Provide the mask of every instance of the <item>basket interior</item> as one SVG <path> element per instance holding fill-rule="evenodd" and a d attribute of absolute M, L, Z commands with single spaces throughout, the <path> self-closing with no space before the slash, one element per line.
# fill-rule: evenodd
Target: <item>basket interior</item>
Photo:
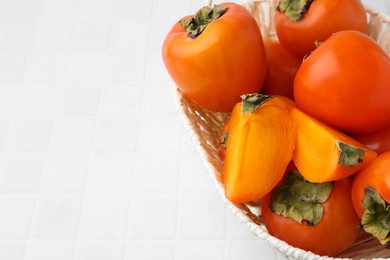
<path fill-rule="evenodd" d="M 209 171 L 219 187 L 223 190 L 222 180 L 223 168 L 223 162 L 218 155 L 218 143 L 219 133 L 225 120 L 230 115 L 227 113 L 218 113 L 209 111 L 201 108 L 181 95 L 179 90 L 175 87 L 175 93 L 177 98 L 178 108 L 190 131 L 193 135 L 192 137 L 202 154 L 206 162 Z M 362 232 L 355 244 L 336 257 L 341 258 L 350 258 L 354 259 L 369 258 L 385 258 L 390 257 L 390 250 L 381 245 L 377 240 Z M 367 7 L 366 8 L 369 24 L 367 34 L 381 45 L 384 50 L 390 55 L 390 18 Z M 274 36 L 274 29 L 271 17 L 273 16 L 277 0 L 261 0 L 247 2 L 243 4 L 253 15 L 256 19 L 261 29 L 263 36 Z M 250 222 L 266 233 L 266 229 L 262 223 L 259 208 L 259 202 L 253 202 L 242 204 L 233 204 L 227 201 L 234 209 L 247 216 L 246 221 Z M 291 247 L 285 252 L 281 253 L 293 258 L 295 257 L 288 254 L 296 248 Z M 308 254 L 308 259 L 316 255 Z M 252 228 L 251 232 L 257 231 Z"/>

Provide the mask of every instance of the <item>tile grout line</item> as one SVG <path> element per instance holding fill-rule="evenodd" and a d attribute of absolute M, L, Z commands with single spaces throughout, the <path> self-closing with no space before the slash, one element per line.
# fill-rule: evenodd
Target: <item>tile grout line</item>
<path fill-rule="evenodd" d="M 34 20 L 33 31 L 31 38 L 30 45 L 28 50 L 15 50 L 12 52 L 19 53 L 24 52 L 26 56 L 23 67 L 22 77 L 20 81 L 16 82 L 11 82 L 12 85 L 18 85 L 18 88 L 16 96 L 15 105 L 13 110 L 9 117 L 9 125 L 8 130 L 7 137 L 4 142 L 3 153 L 7 154 L 2 157 L 3 163 L 6 156 L 14 156 L 8 152 L 8 148 L 10 144 L 14 137 L 14 131 L 16 122 L 18 118 L 18 112 L 21 101 L 23 95 L 23 91 L 28 80 L 32 59 L 34 46 L 34 42 L 36 41 L 39 34 L 39 30 L 41 21 L 40 17 L 44 11 L 45 7 L 46 0 L 43 0 L 40 4 L 39 9 L 38 16 L 36 20 Z M 28 231 L 26 237 L 22 240 L 26 243 L 25 250 L 23 255 L 23 259 L 27 259 L 30 252 L 32 231 L 35 217 L 37 209 L 37 202 L 38 192 L 35 192 L 33 196 L 29 193 L 27 197 L 33 199 L 33 204 L 31 212 L 31 216 L 29 220 L 29 224 Z M 42 177 L 46 162 L 46 157 L 43 164 L 41 179 Z M 26 152 L 22 155 L 31 155 L 31 153 Z M 22 194 L 16 191 L 14 195 L 20 195 Z M 4 24 L 4 18 L 0 21 Z M 46 155 L 46 152 L 41 153 Z M 6 6 L 3 11 L 5 12 Z M 7 167 L 4 164 L 3 167 Z M 6 5 L 4 2 L 4 7 Z M 3 15 L 0 17 L 4 17 Z"/>
<path fill-rule="evenodd" d="M 137 136 L 139 136 L 141 131 L 142 124 L 147 115 L 147 103 L 148 85 L 149 81 L 147 76 L 150 70 L 151 58 L 151 42 L 152 32 L 150 27 L 148 30 L 148 43 L 146 48 L 142 48 L 136 51 L 145 52 L 146 57 L 143 71 L 143 75 L 141 80 L 138 82 L 144 86 L 141 92 L 141 100 L 142 98 L 140 113 L 137 120 L 138 125 L 137 130 Z M 126 242 L 132 241 L 133 243 L 139 240 L 132 238 L 131 233 L 131 221 L 135 216 L 131 213 L 134 209 L 134 202 L 136 198 L 140 195 L 134 189 L 138 174 L 139 174 L 139 161 L 136 159 L 142 156 L 146 156 L 140 150 L 140 145 L 139 138 L 136 138 L 135 143 L 135 162 L 134 173 L 131 179 L 131 188 L 129 196 L 129 201 L 128 218 L 126 232 Z M 124 259 L 132 259 L 130 258 L 133 254 L 130 251 L 130 245 L 125 246 Z M 152 7 L 152 17 L 154 17 L 154 15 L 157 11 L 156 6 L 158 1 L 153 0 Z M 144 21 L 151 23 L 154 18 L 150 18 Z M 135 52 L 131 49 L 126 51 Z M 121 4 L 125 0 L 120 0 Z M 117 13 L 118 17 L 120 15 Z"/>
<path fill-rule="evenodd" d="M 86 202 L 87 198 L 91 195 L 89 192 L 89 185 L 90 177 L 92 173 L 92 168 L 97 151 L 96 151 L 98 132 L 99 127 L 101 118 L 112 118 L 112 116 L 102 116 L 102 111 L 104 103 L 104 98 L 105 90 L 108 84 L 109 80 L 109 72 L 110 56 L 111 58 L 113 36 L 115 35 L 115 29 L 116 21 L 115 16 L 120 5 L 120 1 L 117 0 L 115 4 L 113 15 L 110 21 L 111 26 L 111 30 L 108 45 L 105 51 L 104 78 L 100 81 L 103 82 L 99 95 L 98 108 L 97 114 L 95 118 L 96 122 L 93 140 L 92 145 L 93 146 L 91 150 L 93 151 L 90 155 L 90 164 L 87 175 L 86 180 L 84 199 L 84 207 L 83 207 L 80 215 L 79 232 L 77 239 L 77 246 L 75 254 L 75 259 L 77 258 L 79 249 L 83 238 L 81 233 L 83 229 L 86 211 Z M 130 201 L 127 197 L 127 211 L 129 214 L 130 207 L 129 203 Z M 106 196 L 106 194 L 93 194 L 92 192 L 92 196 Z M 113 193 L 112 196 L 117 197 L 121 193 Z M 112 155 L 112 153 L 109 152 L 101 154 L 104 155 Z M 110 242 L 118 241 L 118 239 L 109 239 Z M 114 117 L 117 118 L 133 118 L 133 116 L 128 117 Z M 134 153 L 121 153 L 128 156 Z M 127 218 L 126 227 L 128 226 L 128 220 Z M 116 244 L 113 244 L 112 247 L 115 248 Z M 97 153 L 100 155 L 101 153 Z"/>
<path fill-rule="evenodd" d="M 41 50 L 37 53 L 63 53 L 67 55 L 65 62 L 61 81 L 58 85 L 60 86 L 57 94 L 58 98 L 54 114 L 49 116 L 37 116 L 37 118 L 53 118 L 53 124 L 48 146 L 46 153 L 37 153 L 40 154 L 45 154 L 46 156 L 40 183 L 39 184 L 39 191 L 37 194 L 37 200 L 32 219 L 33 223 L 37 219 L 38 209 L 42 201 L 43 194 L 51 196 L 60 196 L 58 197 L 67 196 L 79 196 L 79 194 L 71 193 L 45 193 L 44 190 L 45 178 L 47 174 L 47 165 L 50 158 L 50 154 L 52 153 L 53 139 L 55 137 L 58 121 L 61 117 L 60 112 L 62 105 L 62 94 L 65 90 L 66 86 L 66 77 L 70 61 L 71 45 L 72 39 L 75 33 L 76 21 L 75 23 L 76 18 L 73 18 L 71 22 L 71 32 L 69 38 L 69 43 L 67 49 L 61 50 L 51 50 L 48 52 L 44 50 Z M 32 230 L 34 226 L 32 225 L 30 229 L 29 243 L 30 245 L 33 238 Z M 19 118 L 35 118 L 32 116 L 23 116 L 23 115 Z M 73 155 L 73 153 L 64 153 L 58 155 Z M 80 2 L 77 7 L 76 14 L 80 8 Z M 74 241 L 74 239 L 63 239 L 66 241 Z M 40 19 L 40 24 L 43 24 L 42 19 Z M 52 241 L 52 239 L 45 239 L 48 241 Z M 82 200 L 81 205 L 84 204 Z M 39 16 L 42 17 L 42 14 Z M 42 239 L 39 239 L 40 242 Z M 50 83 L 44 82 L 48 84 Z"/>
<path fill-rule="evenodd" d="M 75 244 L 73 254 L 73 259 L 75 260 L 79 258 L 79 254 L 81 246 L 82 239 L 82 234 L 84 222 L 86 207 L 88 196 L 88 187 L 89 179 L 91 174 L 93 162 L 93 152 L 96 145 L 95 142 L 96 142 L 98 119 L 99 111 L 97 111 L 95 116 L 90 116 L 91 119 L 95 119 L 95 123 L 93 135 L 94 135 L 92 145 L 89 152 L 87 152 L 85 156 L 88 157 L 88 167 L 85 179 L 84 188 L 84 193 L 80 193 L 80 197 L 82 198 L 82 203 L 78 222 L 77 235 L 73 240 Z M 79 1 L 79 4 L 77 12 L 77 16 L 75 16 L 73 20 L 75 25 L 74 26 L 75 28 L 72 33 L 72 39 L 69 45 L 70 54 L 76 50 L 76 45 L 74 37 L 78 31 L 82 22 L 81 15 L 84 8 L 84 1 Z M 100 107 L 100 98 L 98 101 L 98 110 Z M 106 56 L 105 62 L 107 62 L 107 54 Z M 74 82 L 80 83 L 80 81 L 76 81 Z M 68 82 L 66 79 L 65 81 L 67 84 Z M 99 93 L 101 95 L 101 88 Z M 84 82 L 89 82 L 88 80 Z"/>
<path fill-rule="evenodd" d="M 30 223 L 29 232 L 28 232 L 26 249 L 24 259 L 28 260 L 30 256 L 31 252 L 32 243 L 33 237 L 34 223 L 38 216 L 43 182 L 45 170 L 47 166 L 47 164 L 49 149 L 54 130 L 54 121 L 52 117 L 49 117 L 52 121 L 50 136 L 48 145 L 45 152 L 41 153 L 45 156 L 40 179 L 37 192 L 35 193 L 34 204 L 31 216 Z M 35 44 L 38 38 L 42 22 L 42 17 L 47 5 L 47 0 L 42 0 L 38 16 L 36 21 L 33 35 L 29 52 L 28 58 L 25 65 L 23 79 L 23 83 L 20 89 L 14 112 L 14 123 L 18 117 L 19 106 L 20 106 L 24 88 L 29 78 L 31 72 L 31 68 L 33 60 L 33 52 L 35 48 Z M 10 138 L 11 141 L 14 138 Z M 30 65 L 29 67 L 26 65 Z"/>
<path fill-rule="evenodd" d="M 111 119 L 114 116 L 108 115 L 104 116 L 103 110 L 105 103 L 105 98 L 106 91 L 110 84 L 110 74 L 109 65 L 111 61 L 112 53 L 114 49 L 113 44 L 114 46 L 115 37 L 117 33 L 117 19 L 119 15 L 119 11 L 122 4 L 122 0 L 116 0 L 116 1 L 112 17 L 111 18 L 111 28 L 110 35 L 108 43 L 107 50 L 106 62 L 104 70 L 105 73 L 104 78 L 104 83 L 100 95 L 100 100 L 98 112 L 99 119 L 97 123 L 99 125 L 100 119 L 105 118 Z M 127 245 L 129 229 L 132 204 L 128 194 L 125 194 L 128 196 L 122 196 L 126 198 L 126 205 L 127 207 L 126 212 L 127 218 L 125 224 L 125 232 L 122 240 L 117 238 L 109 240 L 113 243 L 111 248 L 117 248 L 121 246 L 118 245 L 118 241 L 122 241 L 124 247 L 123 250 L 123 260 L 126 257 L 128 249 Z M 131 156 L 135 157 L 134 153 L 125 153 L 125 157 Z M 97 137 L 98 126 L 97 127 L 95 137 L 95 146 L 97 143 L 96 141 Z M 113 196 L 123 195 L 123 193 L 117 193 Z M 108 155 L 113 155 L 109 151 Z M 97 152 L 95 148 L 94 150 L 95 154 Z M 132 182 L 133 178 L 129 181 Z M 99 155 L 103 155 L 100 152 Z M 133 118 L 138 118 L 137 116 Z"/>

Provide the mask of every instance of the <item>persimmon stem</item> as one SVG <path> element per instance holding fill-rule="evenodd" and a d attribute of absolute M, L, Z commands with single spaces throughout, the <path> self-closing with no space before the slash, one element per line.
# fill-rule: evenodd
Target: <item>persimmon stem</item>
<path fill-rule="evenodd" d="M 340 152 L 338 163 L 344 166 L 352 168 L 356 166 L 358 164 L 363 162 L 364 154 L 365 154 L 365 150 L 361 148 L 352 146 L 352 145 L 338 141 L 336 141 L 336 144 Z"/>
<path fill-rule="evenodd" d="M 264 103 L 272 97 L 270 96 L 256 93 L 254 94 L 246 94 L 241 96 L 242 100 L 242 113 L 250 113 L 257 109 L 259 107 Z"/>
<path fill-rule="evenodd" d="M 313 226 L 317 224 L 321 221 L 323 214 L 323 208 L 322 204 L 328 199 L 333 187 L 333 182 L 317 183 L 312 183 L 307 181 L 300 175 L 298 171 L 293 172 L 288 174 L 282 183 L 271 192 L 271 200 L 269 206 L 272 212 L 290 218 L 299 223 L 304 223 L 309 226 Z"/>
<path fill-rule="evenodd" d="M 280 0 L 278 5 L 276 9 L 278 10 L 276 11 L 284 12 L 287 17 L 291 20 L 299 22 L 298 21 L 302 20 L 304 15 L 308 10 L 311 4 L 314 0 Z"/>
<path fill-rule="evenodd" d="M 211 22 L 217 19 L 223 15 L 227 8 L 227 7 L 219 5 L 214 5 L 214 7 L 212 8 L 208 6 L 205 6 L 199 10 L 198 10 L 196 14 L 185 20 L 181 20 L 180 22 L 183 26 L 187 32 L 190 38 L 194 38 L 198 36 L 203 32 L 210 22 Z"/>
<path fill-rule="evenodd" d="M 380 195 L 375 189 L 371 187 L 367 187 L 364 191 L 364 195 L 365 194 L 362 206 L 363 206 L 364 210 L 361 221 L 361 226 L 364 231 L 372 235 L 377 238 L 382 245 L 389 245 L 390 241 L 390 206 Z"/>

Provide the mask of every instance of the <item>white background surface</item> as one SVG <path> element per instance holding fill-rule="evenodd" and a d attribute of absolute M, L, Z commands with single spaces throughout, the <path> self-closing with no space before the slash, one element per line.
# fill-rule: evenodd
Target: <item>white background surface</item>
<path fill-rule="evenodd" d="M 163 66 L 160 53 L 163 38 L 176 20 L 195 11 L 204 4 L 200 0 L 0 0 L 0 260 L 210 260 L 225 260 L 283 259 L 275 251 L 249 233 L 246 227 L 235 219 L 214 189 L 214 184 L 201 163 L 175 111 L 170 79 Z M 368 5 L 389 14 L 390 0 L 367 0 Z"/>

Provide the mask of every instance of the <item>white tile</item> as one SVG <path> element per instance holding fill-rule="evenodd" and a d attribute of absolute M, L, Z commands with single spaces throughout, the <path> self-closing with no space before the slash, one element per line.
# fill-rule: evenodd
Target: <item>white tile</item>
<path fill-rule="evenodd" d="M 53 126 L 53 120 L 49 119 L 31 118 L 26 118 L 22 119 L 17 119 L 14 124 L 12 128 L 11 139 L 9 144 L 7 147 L 8 151 L 15 152 L 45 152 L 48 148 L 52 130 Z"/>
<path fill-rule="evenodd" d="M 140 20 L 138 19 L 146 20 L 152 18 L 154 1 L 152 0 L 137 1 L 129 0 L 121 0 L 121 5 L 120 5 L 118 18 L 121 20 Z"/>
<path fill-rule="evenodd" d="M 0 242 L 0 259 L 9 260 L 23 260 L 25 256 L 26 248 L 26 243 L 24 242 L 18 242 L 2 241 L 4 242 Z"/>
<path fill-rule="evenodd" d="M 175 102 L 173 92 L 173 88 L 171 85 L 168 87 L 164 85 L 159 82 L 152 82 L 147 86 L 146 97 L 145 95 L 146 103 L 146 113 L 149 115 L 177 115 L 177 110 L 175 106 Z"/>
<path fill-rule="evenodd" d="M 288 260 L 288 258 L 280 253 L 279 251 L 276 251 L 276 260 Z"/>
<path fill-rule="evenodd" d="M 63 94 L 63 99 L 61 111 L 61 114 L 66 115 L 79 116 L 92 115 L 96 115 L 98 110 L 100 95 L 100 88 L 98 87 L 82 86 L 84 85 L 76 85 L 78 86 L 67 87 Z"/>
<path fill-rule="evenodd" d="M 150 23 L 143 21 L 134 21 L 130 22 L 120 22 L 116 24 L 115 35 L 113 41 L 113 49 L 144 49 L 148 47 L 150 40 L 149 42 L 150 36 L 149 38 L 150 32 Z M 137 40 L 133 39 L 136 34 Z"/>
<path fill-rule="evenodd" d="M 51 86 L 31 85 L 31 86 L 24 88 L 21 95 L 20 101 L 18 105 L 18 114 L 27 115 L 55 115 L 58 101 L 59 86 Z"/>
<path fill-rule="evenodd" d="M 362 3 L 376 10 L 381 12 L 386 13 L 388 12 L 386 1 L 382 0 L 362 0 Z"/>
<path fill-rule="evenodd" d="M 37 212 L 38 210 L 37 216 L 33 223 L 33 234 L 34 238 L 45 239 L 72 239 L 76 238 L 78 234 L 82 205 L 82 198 L 76 197 L 60 196 L 56 197 L 44 197 L 38 207 Z"/>
<path fill-rule="evenodd" d="M 108 48 L 109 40 L 110 40 L 112 24 L 105 22 L 90 22 L 88 23 L 83 23 L 79 24 L 75 37 L 75 44 L 74 48 L 78 50 L 104 50 Z"/>
<path fill-rule="evenodd" d="M 228 260 L 242 259 L 253 260 L 263 259 L 276 260 L 276 254 L 275 250 L 270 247 L 267 242 L 259 239 L 255 241 L 250 241 L 246 240 L 242 241 L 231 241 L 228 246 Z"/>
<path fill-rule="evenodd" d="M 41 181 L 45 161 L 45 157 L 43 156 L 19 155 L 21 156 L 7 156 L 5 159 L 5 168 L 0 180 L 0 191 L 5 192 L 32 193 L 38 192 Z"/>
<path fill-rule="evenodd" d="M 108 79 L 115 81 L 142 81 L 145 77 L 145 72 L 144 74 L 146 63 L 147 56 L 145 51 L 137 52 L 129 52 L 121 51 L 123 52 L 115 51 L 110 54 L 109 60 L 109 64 Z"/>
<path fill-rule="evenodd" d="M 105 20 L 112 19 L 113 15 L 114 15 L 115 9 L 117 2 L 117 0 L 85 0 L 83 6 L 81 16 L 82 19 L 95 20 Z"/>
<path fill-rule="evenodd" d="M 224 239 L 226 236 L 226 207 L 220 199 L 213 199 L 209 197 L 191 197 L 187 198 L 182 198 L 180 206 L 179 233 L 179 239 Z"/>
<path fill-rule="evenodd" d="M 93 144 L 96 125 L 96 120 L 92 119 L 59 119 L 56 124 L 55 131 L 53 136 L 52 147 L 53 152 L 90 152 Z"/>
<path fill-rule="evenodd" d="M 29 233 L 34 207 L 34 199 L 31 197 L 5 196 L 0 196 L 0 239 L 27 239 Z"/>
<path fill-rule="evenodd" d="M 190 134 L 187 131 L 184 127 L 184 124 L 181 129 L 182 133 L 181 140 L 182 152 L 183 150 L 184 154 L 193 155 L 199 155 L 198 151 L 196 150 L 196 146 L 191 138 Z"/>
<path fill-rule="evenodd" d="M 67 156 L 53 155 L 48 158 L 43 186 L 43 191 L 51 193 L 80 193 L 84 192 L 87 179 L 88 172 L 89 166 L 89 156 L 81 156 L 71 155 Z"/>
<path fill-rule="evenodd" d="M 124 238 L 126 234 L 126 230 L 128 219 L 128 213 L 129 203 L 128 199 L 121 197 L 107 198 L 109 197 L 103 197 L 99 198 L 88 198 L 85 208 L 85 214 L 82 229 L 82 238 L 105 239 L 117 239 Z"/>
<path fill-rule="evenodd" d="M 136 150 L 139 128 L 139 120 L 130 118 L 119 119 L 111 118 L 113 119 L 108 118 L 106 119 L 100 119 L 97 132 L 96 149 L 97 152 L 109 153 L 122 152 L 135 152 Z"/>
<path fill-rule="evenodd" d="M 0 152 L 2 152 L 4 148 L 5 142 L 7 140 L 9 129 L 10 124 L 9 120 L 5 119 L 0 119 Z"/>
<path fill-rule="evenodd" d="M 246 225 L 246 224 L 240 221 L 239 220 L 230 210 L 228 210 L 227 219 L 227 224 L 228 222 L 227 229 L 227 234 L 230 239 L 239 240 L 256 240 L 258 239 L 249 229 Z"/>
<path fill-rule="evenodd" d="M 157 12 L 156 17 L 158 18 L 162 18 L 171 17 L 176 19 L 177 21 L 185 16 L 194 14 L 195 13 L 191 10 L 190 1 L 162 0 L 157 0 Z M 192 1 L 197 3 L 197 10 L 201 8 L 204 5 L 205 1 Z"/>
<path fill-rule="evenodd" d="M 31 62 L 31 66 L 29 75 L 29 79 L 33 81 L 55 81 L 59 82 L 63 79 L 65 68 L 67 60 L 67 54 L 52 53 L 48 54 L 37 54 L 33 55 Z"/>
<path fill-rule="evenodd" d="M 66 23 L 46 23 L 41 25 L 38 32 L 38 36 L 35 42 L 35 48 L 40 51 L 51 50 L 66 50 L 69 46 L 71 38 L 73 27 L 72 23 Z"/>
<path fill-rule="evenodd" d="M 1 53 L 0 54 L 0 82 L 16 82 L 21 81 L 23 76 L 25 67 L 25 63 L 27 56 L 25 53 L 21 52 L 3 52 Z"/>
<path fill-rule="evenodd" d="M 390 0 L 387 0 L 386 4 L 387 2 L 387 11 L 385 12 L 388 16 L 390 13 Z"/>
<path fill-rule="evenodd" d="M 132 215 L 129 227 L 129 237 L 137 239 L 175 239 L 176 235 L 177 215 L 178 205 L 176 197 L 170 196 L 153 196 L 149 197 L 138 197 L 133 200 L 131 211 Z"/>
<path fill-rule="evenodd" d="M 199 194 L 213 196 L 217 195 L 216 185 L 207 171 L 204 164 L 199 155 L 189 156 L 183 156 L 183 162 L 181 168 L 181 186 L 183 191 L 188 194 Z"/>
<path fill-rule="evenodd" d="M 54 260 L 52 259 L 61 260 L 73 260 L 75 252 L 75 243 L 72 241 L 58 241 L 50 240 L 48 241 L 31 241 L 30 243 L 29 256 L 28 260 Z"/>
<path fill-rule="evenodd" d="M 139 193 L 174 193 L 178 191 L 180 174 L 179 173 L 179 162 L 180 158 L 175 156 L 139 156 L 138 159 L 138 167 L 135 181 L 134 186 L 134 190 Z"/>
<path fill-rule="evenodd" d="M 70 56 L 68 76 L 68 79 L 75 81 L 85 80 L 92 81 L 90 80 L 99 81 L 104 78 L 104 73 L 105 67 L 106 57 L 105 53 L 84 53 L 72 52 Z"/>
<path fill-rule="evenodd" d="M 28 50 L 32 43 L 32 39 L 34 31 L 34 24 L 30 23 L 9 23 L 1 26 L 0 33 L 0 49 L 5 50 Z"/>
<path fill-rule="evenodd" d="M 152 117 L 146 117 L 142 120 L 139 134 L 138 147 L 138 151 L 143 154 L 156 154 L 168 152 L 178 152 L 180 148 L 181 123 L 178 118 L 178 116 L 171 116 L 159 117 L 156 116 Z"/>
<path fill-rule="evenodd" d="M 72 21 L 77 14 L 77 10 L 79 5 L 83 1 L 75 0 L 69 0 L 65 1 L 61 0 L 47 0 L 46 3 L 42 18 L 43 21 L 51 21 L 49 22 L 56 21 Z"/>
<path fill-rule="evenodd" d="M 105 87 L 104 94 L 102 98 L 102 105 L 101 111 L 103 115 L 132 115 L 137 116 L 141 115 L 143 108 L 144 103 L 143 92 L 144 86 L 140 84 L 132 85 L 123 83 L 109 82 L 107 86 Z"/>
<path fill-rule="evenodd" d="M 95 156 L 91 169 L 91 173 L 89 177 L 89 191 L 95 193 L 103 193 L 107 192 L 114 193 L 127 193 L 131 191 L 131 187 L 132 181 L 134 175 L 135 167 L 135 158 L 127 156 L 117 156 L 111 155 L 109 156 Z"/>
<path fill-rule="evenodd" d="M 118 242 L 114 240 L 110 241 L 102 242 L 82 241 L 78 249 L 78 253 L 75 259 L 80 260 L 123 260 L 125 252 L 125 246 L 122 242 Z"/>
<path fill-rule="evenodd" d="M 172 18 L 165 17 L 164 19 L 161 18 L 157 18 L 152 21 L 151 36 L 151 40 L 150 44 L 153 49 L 161 50 L 164 41 L 169 32 L 178 20 L 179 18 L 180 17 Z"/>
<path fill-rule="evenodd" d="M 143 240 L 137 240 L 128 245 L 128 252 L 126 260 L 149 260 L 153 259 L 164 260 L 170 260 L 175 259 L 175 249 L 176 245 L 172 242 L 168 240 L 153 241 L 147 240 L 141 241 Z"/>
<path fill-rule="evenodd" d="M 207 240 L 209 241 L 179 241 L 177 249 L 177 260 L 207 260 L 211 259 L 216 260 L 226 260 L 225 253 L 225 240 L 219 241 L 213 241 Z M 239 259 L 244 259 L 243 257 Z"/>
<path fill-rule="evenodd" d="M 16 104 L 18 96 L 19 88 L 21 88 L 21 86 L 16 84 L 9 84 L 5 85 L 4 84 L 0 85 L 0 115 L 10 115 L 14 112 L 16 108 Z"/>
<path fill-rule="evenodd" d="M 42 0 L 37 0 L 33 1 L 27 0 L 15 0 L 13 1 L 8 1 L 6 7 L 3 20 L 4 19 L 11 20 L 37 20 L 42 4 Z"/>
<path fill-rule="evenodd" d="M 151 81 L 155 81 L 172 82 L 173 86 L 173 82 L 166 69 L 162 58 L 161 51 L 153 50 L 155 51 L 151 51 L 150 59 L 149 64 L 147 70 L 147 78 L 151 80 Z"/>

